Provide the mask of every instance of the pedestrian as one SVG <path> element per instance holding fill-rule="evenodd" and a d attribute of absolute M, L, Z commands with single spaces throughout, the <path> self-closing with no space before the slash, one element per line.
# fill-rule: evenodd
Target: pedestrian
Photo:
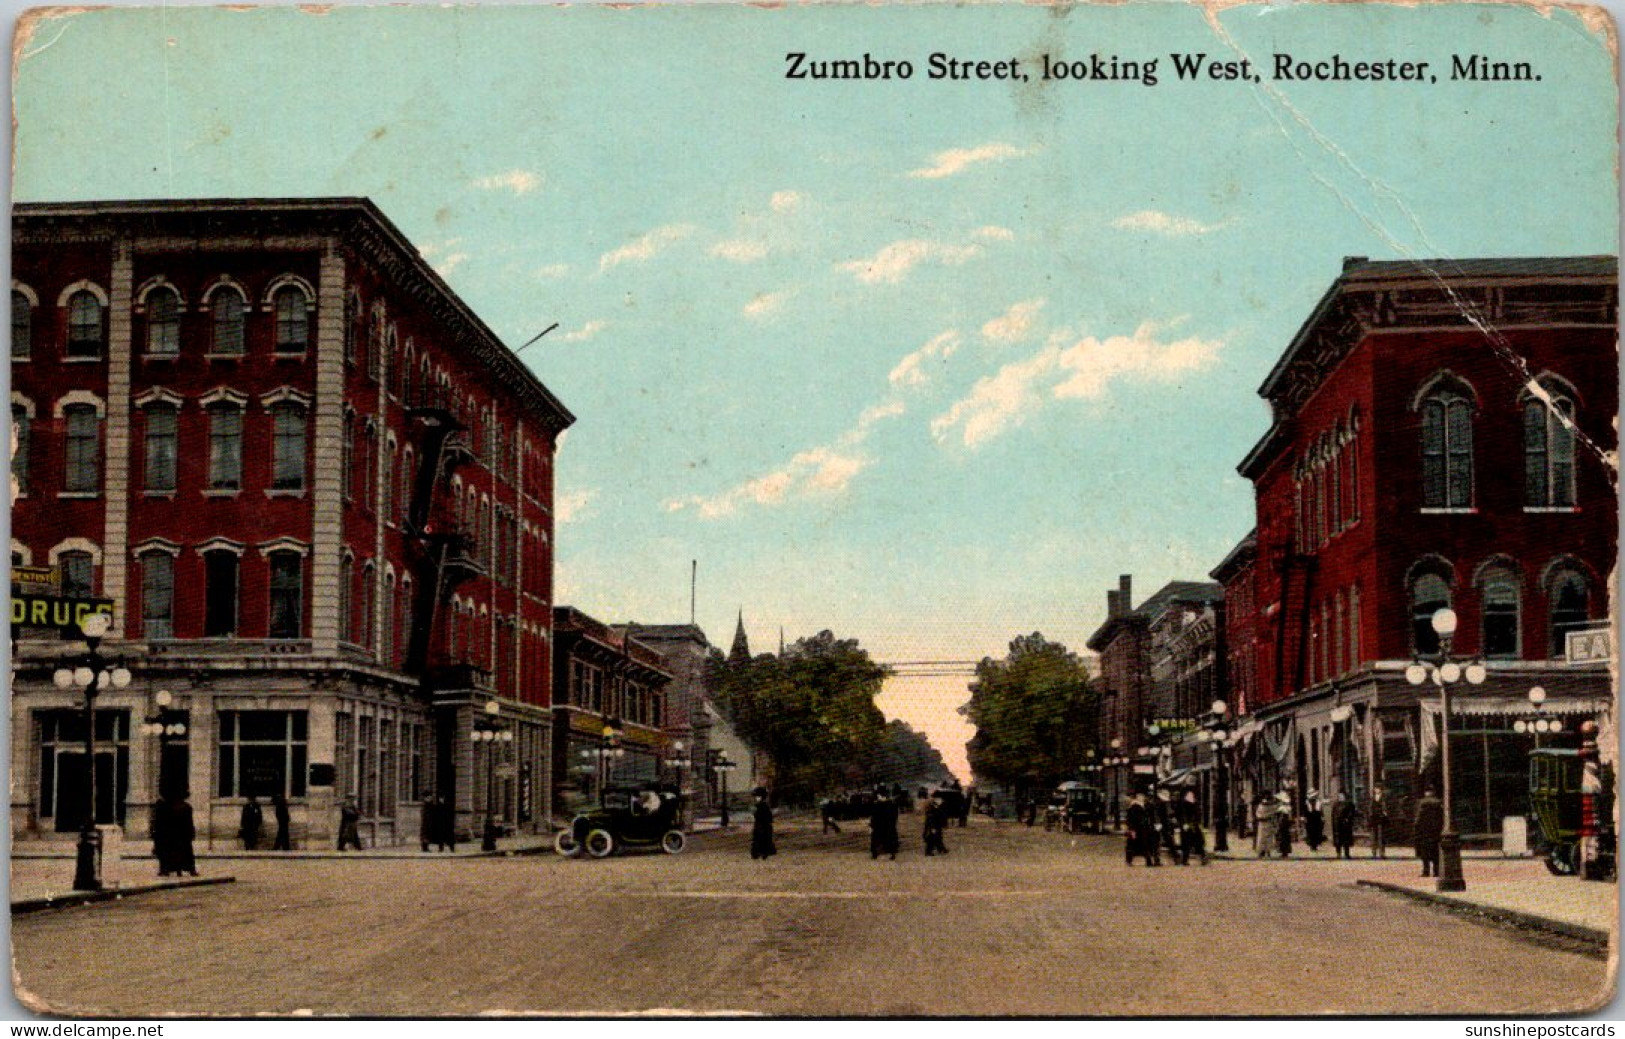
<path fill-rule="evenodd" d="M 430 845 L 437 842 L 440 812 L 438 800 L 434 794 L 428 794 L 423 799 L 420 806 L 420 820 L 419 831 L 421 852 L 426 853 L 430 852 Z"/>
<path fill-rule="evenodd" d="M 1230 812 L 1228 798 L 1220 797 L 1215 801 L 1213 819 L 1214 839 L 1213 850 L 1217 853 L 1229 853 L 1228 839 Z"/>
<path fill-rule="evenodd" d="M 1254 832 L 1254 841 L 1257 858 L 1269 858 L 1272 845 L 1275 839 L 1274 808 L 1268 797 L 1262 794 L 1258 796 L 1254 812 L 1255 827 Z"/>
<path fill-rule="evenodd" d="M 1188 865 L 1193 855 L 1199 858 L 1202 865 L 1207 866 L 1209 862 L 1204 835 L 1201 825 L 1201 811 L 1195 791 L 1186 791 L 1183 798 L 1176 807 L 1180 830 L 1180 865 Z"/>
<path fill-rule="evenodd" d="M 768 800 L 768 791 L 762 787 L 758 787 L 753 791 L 754 803 L 750 853 L 753 860 L 764 860 L 776 854 L 773 825 L 774 815 Z"/>
<path fill-rule="evenodd" d="M 824 835 L 832 831 L 838 835 L 842 832 L 835 818 L 837 811 L 836 799 L 827 798 L 820 801 L 820 813 Z"/>
<path fill-rule="evenodd" d="M 1332 840 L 1335 856 L 1344 859 L 1350 858 L 1354 837 L 1355 822 L 1357 813 L 1355 807 L 1346 794 L 1340 791 L 1336 796 L 1331 814 L 1332 832 Z"/>
<path fill-rule="evenodd" d="M 170 835 L 172 818 L 169 798 L 161 796 L 151 807 L 149 818 L 150 833 L 154 857 L 157 861 L 158 873 L 160 877 L 168 876 L 173 869 L 173 841 Z"/>
<path fill-rule="evenodd" d="M 1166 849 L 1171 860 L 1176 863 L 1180 861 L 1180 848 L 1178 842 L 1177 828 L 1168 791 L 1164 789 L 1159 789 L 1152 804 L 1153 824 L 1157 837 L 1156 844 L 1159 863 L 1161 850 Z"/>
<path fill-rule="evenodd" d="M 871 830 L 870 850 L 872 860 L 885 853 L 894 861 L 899 850 L 900 840 L 898 830 L 898 808 L 895 800 L 885 795 L 884 790 L 878 790 L 869 822 Z"/>
<path fill-rule="evenodd" d="M 455 854 L 456 832 L 456 814 L 454 804 L 448 799 L 436 795 L 433 817 L 434 837 L 439 850 Z"/>
<path fill-rule="evenodd" d="M 941 794 L 933 794 L 928 802 L 924 817 L 923 836 L 925 855 L 947 854 L 948 850 L 944 840 L 944 832 L 948 819 L 948 814 Z"/>
<path fill-rule="evenodd" d="M 1274 809 L 1274 834 L 1276 851 L 1283 859 L 1291 856 L 1293 837 L 1293 822 L 1290 798 L 1287 793 L 1283 792 L 1278 795 Z"/>
<path fill-rule="evenodd" d="M 1319 846 L 1325 842 L 1325 817 L 1320 795 L 1318 789 L 1311 789 L 1306 798 L 1306 809 L 1304 817 L 1304 828 L 1305 840 L 1311 851 L 1318 851 Z"/>
<path fill-rule="evenodd" d="M 166 827 L 166 837 L 169 848 L 172 872 L 176 875 L 187 874 L 191 876 L 198 876 L 193 846 L 195 831 L 193 810 L 188 799 L 190 793 L 183 791 L 169 802 L 169 820 Z"/>
<path fill-rule="evenodd" d="M 1125 865 L 1132 866 L 1136 857 L 1144 857 L 1146 867 L 1160 865 L 1156 853 L 1157 841 L 1152 812 L 1144 793 L 1136 792 L 1131 799 L 1125 814 L 1126 829 L 1125 848 Z"/>
<path fill-rule="evenodd" d="M 272 850 L 281 851 L 291 851 L 290 832 L 290 814 L 288 802 L 281 792 L 277 792 L 272 799 L 274 820 L 276 825 L 276 831 Z"/>
<path fill-rule="evenodd" d="M 241 811 L 239 835 L 245 851 L 253 851 L 257 849 L 263 824 L 263 812 L 255 796 L 250 794 Z"/>
<path fill-rule="evenodd" d="M 1425 788 L 1422 798 L 1417 804 L 1413 827 L 1414 840 L 1417 857 L 1422 861 L 1422 876 L 1438 876 L 1440 847 L 1440 842 L 1443 826 L 1443 805 L 1431 788 Z"/>
<path fill-rule="evenodd" d="M 1386 858 L 1386 826 L 1388 819 L 1384 790 L 1378 785 L 1373 792 L 1372 799 L 1367 815 L 1371 836 L 1372 857 L 1382 859 Z"/>
<path fill-rule="evenodd" d="M 360 812 L 354 798 L 346 798 L 341 804 L 337 850 L 344 851 L 353 846 L 357 850 L 362 850 L 358 827 L 360 816 Z"/>

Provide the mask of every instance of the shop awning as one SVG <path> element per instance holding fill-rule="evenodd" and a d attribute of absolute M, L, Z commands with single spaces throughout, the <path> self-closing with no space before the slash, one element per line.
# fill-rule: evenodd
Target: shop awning
<path fill-rule="evenodd" d="M 1196 781 L 1194 774 L 1197 770 L 1196 768 L 1180 768 L 1172 771 L 1158 781 L 1158 785 L 1168 787 L 1174 787 L 1194 785 Z"/>
<path fill-rule="evenodd" d="M 1593 714 L 1608 710 L 1611 706 L 1611 701 L 1605 698 L 1585 697 L 1554 697 L 1546 700 L 1539 712 L 1534 711 L 1526 697 L 1502 696 L 1488 696 L 1482 697 L 1469 696 L 1452 699 L 1452 714 L 1467 716 L 1508 715 L 1524 716 Z"/>

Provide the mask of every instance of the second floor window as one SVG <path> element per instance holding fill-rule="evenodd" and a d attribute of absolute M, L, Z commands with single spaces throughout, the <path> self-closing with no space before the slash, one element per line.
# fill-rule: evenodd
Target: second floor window
<path fill-rule="evenodd" d="M 1432 624 L 1434 614 L 1451 606 L 1451 598 L 1449 586 L 1439 574 L 1425 573 L 1414 579 L 1412 587 L 1413 650 L 1418 654 L 1427 655 L 1439 653 L 1440 639 Z"/>
<path fill-rule="evenodd" d="M 284 403 L 273 406 L 273 471 L 272 488 L 280 490 L 301 490 L 305 488 L 306 434 L 306 416 L 304 408 L 296 404 Z"/>
<path fill-rule="evenodd" d="M 273 301 L 276 335 L 276 351 L 280 353 L 300 353 L 306 350 L 308 338 L 308 321 L 305 294 L 297 288 L 285 287 L 277 292 Z"/>
<path fill-rule="evenodd" d="M 153 551 L 142 555 L 142 595 L 143 637 L 150 640 L 173 638 L 173 558 L 165 552 Z"/>
<path fill-rule="evenodd" d="M 213 325 L 212 352 L 218 355 L 235 356 L 244 353 L 244 302 L 242 297 L 231 289 L 222 289 L 215 294 L 212 305 Z"/>
<path fill-rule="evenodd" d="M 145 416 L 145 490 L 153 492 L 172 492 L 176 489 L 177 475 L 177 411 L 171 406 L 155 406 L 148 409 Z"/>
<path fill-rule="evenodd" d="M 94 594 L 94 565 L 93 558 L 89 552 L 77 550 L 60 553 L 57 562 L 61 577 L 61 593 L 65 598 L 78 599 L 92 598 Z"/>
<path fill-rule="evenodd" d="M 268 634 L 271 639 L 295 639 L 301 636 L 302 626 L 303 558 L 298 552 L 278 551 L 270 554 L 270 618 Z"/>
<path fill-rule="evenodd" d="M 1516 576 L 1508 570 L 1497 569 L 1490 572 L 1484 577 L 1481 588 L 1482 618 L 1482 654 L 1489 659 L 1516 659 L 1519 655 L 1520 614 L 1519 587 Z"/>
<path fill-rule="evenodd" d="M 209 487 L 215 490 L 239 490 L 241 486 L 242 464 L 242 409 L 234 404 L 213 405 L 209 409 Z"/>
<path fill-rule="evenodd" d="M 1526 505 L 1534 507 L 1572 507 L 1576 504 L 1574 409 L 1573 403 L 1566 398 L 1553 396 L 1550 403 L 1532 398 L 1524 404 L 1525 494 Z"/>
<path fill-rule="evenodd" d="M 1575 569 L 1565 569 L 1557 572 L 1550 580 L 1548 593 L 1550 610 L 1551 647 L 1550 656 L 1556 659 L 1566 653 L 1566 637 L 1569 632 L 1582 630 L 1589 626 L 1589 594 L 1586 578 Z"/>
<path fill-rule="evenodd" d="M 31 326 L 32 307 L 28 296 L 21 292 L 13 290 L 11 294 L 11 358 L 16 359 L 27 359 L 31 353 L 32 325 Z"/>
<path fill-rule="evenodd" d="M 147 318 L 147 354 L 161 356 L 175 356 L 179 351 L 180 312 L 178 295 L 174 290 L 160 286 L 148 293 L 146 302 Z"/>
<path fill-rule="evenodd" d="M 1471 508 L 1473 496 L 1473 419 L 1471 402 L 1464 396 L 1451 390 L 1440 390 L 1428 397 L 1422 405 L 1422 454 L 1423 506 L 1429 508 Z"/>
<path fill-rule="evenodd" d="M 104 330 L 103 325 L 103 309 L 100 302 L 94 294 L 88 291 L 78 291 L 68 301 L 69 319 L 67 356 L 77 358 L 101 358 L 103 351 Z"/>
<path fill-rule="evenodd" d="M 205 603 L 204 636 L 228 638 L 237 635 L 239 557 L 233 551 L 218 549 L 205 553 Z"/>
<path fill-rule="evenodd" d="M 100 489 L 100 419 L 94 407 L 87 405 L 72 405 L 65 409 L 65 464 L 64 485 L 67 492 L 94 493 Z"/>

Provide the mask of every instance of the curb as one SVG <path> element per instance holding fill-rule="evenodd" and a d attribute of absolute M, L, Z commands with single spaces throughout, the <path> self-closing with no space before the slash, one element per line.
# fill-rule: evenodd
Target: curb
<path fill-rule="evenodd" d="M 188 879 L 166 883 L 68 893 L 63 895 L 13 901 L 10 906 L 13 916 L 29 913 L 106 901 L 120 900 L 127 896 L 187 888 L 234 883 L 236 878 L 231 876 Z"/>
<path fill-rule="evenodd" d="M 1580 943 L 1592 954 L 1607 956 L 1611 939 L 1610 932 L 1517 910 L 1484 905 L 1445 895 L 1436 894 L 1386 882 L 1361 879 L 1355 881 L 1355 885 L 1402 896 L 1420 902 L 1526 929 L 1541 931 Z"/>

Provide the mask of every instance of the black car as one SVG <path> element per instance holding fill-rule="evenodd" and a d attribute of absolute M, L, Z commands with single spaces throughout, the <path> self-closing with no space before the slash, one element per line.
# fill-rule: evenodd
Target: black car
<path fill-rule="evenodd" d="M 606 792 L 602 806 L 578 814 L 568 827 L 555 835 L 554 848 L 558 854 L 572 859 L 584 853 L 594 858 L 605 858 L 622 849 L 638 847 L 658 847 L 667 854 L 679 854 L 686 847 L 686 836 L 683 831 L 680 800 L 676 794 L 653 791 L 610 790 Z"/>

